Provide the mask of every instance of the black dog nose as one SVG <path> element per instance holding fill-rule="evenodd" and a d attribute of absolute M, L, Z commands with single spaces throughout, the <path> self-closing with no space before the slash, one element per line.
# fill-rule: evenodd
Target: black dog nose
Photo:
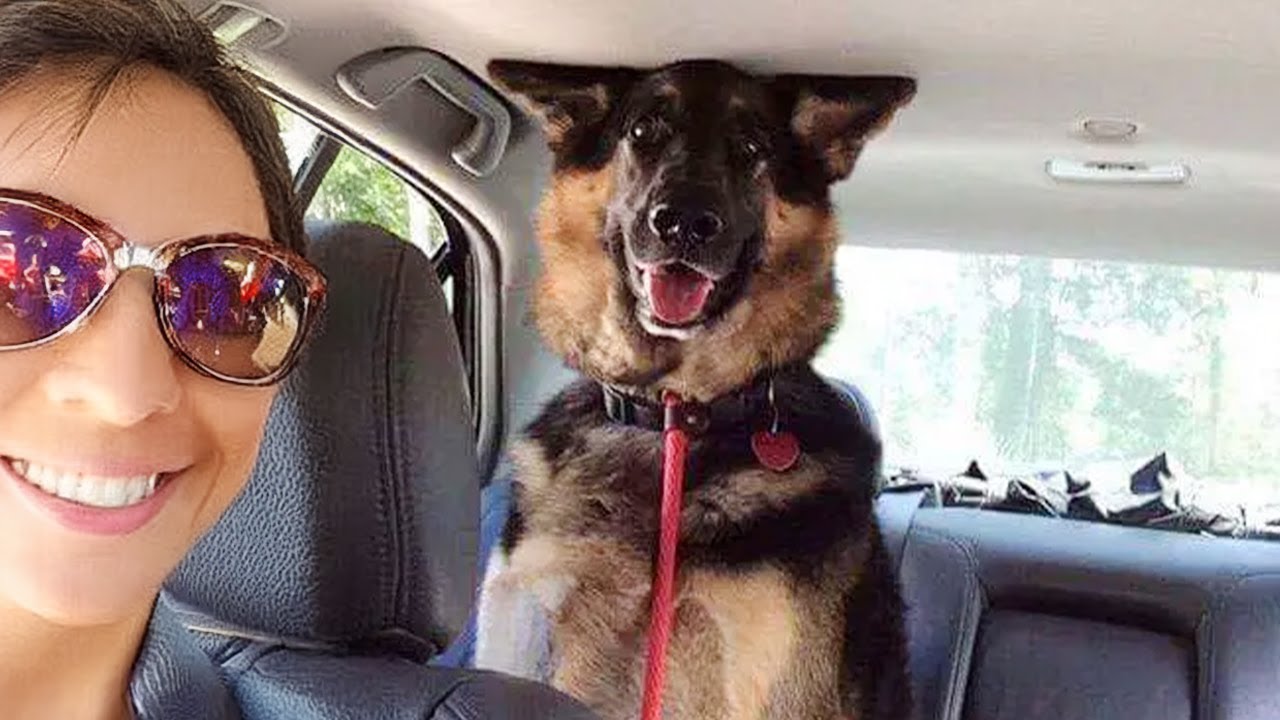
<path fill-rule="evenodd" d="M 650 227 L 659 238 L 668 242 L 685 240 L 693 242 L 705 243 L 719 236 L 724 231 L 724 221 L 714 210 L 703 205 L 686 205 L 662 203 L 654 206 L 650 211 L 649 218 Z"/>

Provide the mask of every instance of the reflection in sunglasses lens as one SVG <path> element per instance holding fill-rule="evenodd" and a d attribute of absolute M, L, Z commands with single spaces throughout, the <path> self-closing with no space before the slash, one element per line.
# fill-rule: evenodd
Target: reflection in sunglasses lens
<path fill-rule="evenodd" d="M 99 298 L 107 284 L 110 271 L 107 249 L 83 229 L 51 213 L 16 203 L 0 201 L 0 346 L 22 345 L 49 337 L 71 324 Z"/>
<path fill-rule="evenodd" d="M 178 346 L 191 360 L 222 376 L 251 380 L 267 377 L 279 369 L 293 352 L 300 338 L 305 293 L 299 280 L 286 266 L 258 250 L 244 246 L 214 245 L 194 249 L 176 259 L 167 271 L 166 314 Z"/>

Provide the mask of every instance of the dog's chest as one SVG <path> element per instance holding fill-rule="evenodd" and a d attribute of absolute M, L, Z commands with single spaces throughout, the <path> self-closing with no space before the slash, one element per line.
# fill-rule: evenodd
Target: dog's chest
<path fill-rule="evenodd" d="M 827 624 L 835 618 L 817 618 L 811 600 L 798 595 L 792 578 L 772 567 L 745 572 L 719 572 L 702 569 L 683 569 L 679 575 L 675 622 L 669 654 L 664 704 L 667 718 L 682 720 L 756 720 L 779 717 L 819 717 L 835 697 L 835 677 L 821 678 L 811 670 L 800 672 L 807 654 L 824 652 L 813 624 Z M 511 558 L 511 570 L 524 578 L 548 614 L 551 651 L 549 667 L 552 684 L 589 704 L 603 719 L 633 720 L 638 714 L 645 663 L 651 564 L 623 549 L 545 537 L 532 537 L 517 547 Z"/>
<path fill-rule="evenodd" d="M 526 532 L 617 544 L 649 564 L 658 534 L 662 471 L 662 441 L 659 433 L 611 425 L 580 428 L 558 453 L 535 441 L 523 440 L 515 448 L 521 519 Z M 802 454 L 784 473 L 766 468 L 753 454 L 748 434 L 724 440 L 694 443 L 687 463 L 680 528 L 681 545 L 715 562 L 717 539 L 772 532 L 767 529 L 754 529 L 756 518 L 784 513 L 800 499 L 827 490 L 840 494 L 822 458 Z M 831 513 L 839 526 L 855 533 L 860 523 L 851 508 L 844 508 L 836 497 Z M 740 560 L 749 565 L 755 558 L 742 556 Z"/>
<path fill-rule="evenodd" d="M 512 550 L 510 569 L 538 599 L 550 619 L 552 683 L 585 701 L 603 717 L 633 720 L 638 714 L 645 659 L 661 467 L 655 434 L 607 427 L 583 432 L 561 463 L 548 462 L 542 448 L 530 443 L 520 449 L 520 506 L 526 533 Z M 812 489 L 826 480 L 821 464 L 804 457 L 791 472 L 779 474 L 749 463 L 729 467 L 704 463 L 700 467 L 709 474 L 691 483 L 681 520 L 684 557 L 679 573 L 676 623 L 670 650 L 666 696 L 667 717 L 685 719 L 792 717 L 821 717 L 835 697 L 834 678 L 797 670 L 800 655 L 825 652 L 813 643 L 831 635 L 814 629 L 836 621 L 835 613 L 824 613 L 788 573 L 765 561 L 728 568 L 707 562 L 707 552 L 698 553 L 701 542 Z M 806 688 L 794 687 L 801 676 Z"/>

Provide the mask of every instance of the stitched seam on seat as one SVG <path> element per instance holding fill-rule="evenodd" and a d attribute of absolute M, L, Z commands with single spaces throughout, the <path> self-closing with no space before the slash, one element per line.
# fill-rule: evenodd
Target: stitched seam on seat
<path fill-rule="evenodd" d="M 1217 681 L 1217 656 L 1214 627 L 1216 618 L 1220 617 L 1229 599 L 1250 576 L 1247 572 L 1238 575 L 1223 588 L 1214 590 L 1213 594 L 1202 613 L 1197 624 L 1197 641 L 1201 644 L 1197 654 L 1202 665 L 1200 679 L 1197 688 L 1199 695 L 1197 699 L 1198 715 L 1206 720 L 1210 720 L 1214 717 L 1212 701 Z"/>
<path fill-rule="evenodd" d="M 1228 597 L 1243 581 L 1243 576 L 1238 576 L 1228 586 L 1233 589 L 1226 591 L 1215 589 L 1201 612 L 1197 625 L 1197 657 L 1201 664 L 1197 686 L 1197 716 L 1209 720 L 1213 717 L 1212 708 L 1213 689 L 1216 685 L 1216 662 L 1214 620 L 1219 614 Z"/>
<path fill-rule="evenodd" d="M 263 659 L 278 653 L 298 649 L 307 652 L 307 648 L 294 648 L 273 644 L 267 644 L 252 642 L 236 652 L 232 659 L 234 663 L 224 663 L 217 666 L 218 671 L 231 681 L 229 685 L 230 691 L 238 697 L 241 687 L 240 679 L 251 673 L 256 673 L 266 678 L 266 674 L 259 672 L 256 667 Z"/>
<path fill-rule="evenodd" d="M 400 269 L 402 254 L 399 247 L 392 247 L 392 266 L 385 279 L 378 314 L 381 324 L 382 342 L 375 342 L 373 367 L 375 391 L 382 395 L 373 401 L 385 409 L 377 435 L 380 467 L 382 476 L 376 484 L 377 494 L 377 515 L 380 520 L 376 549 L 378 565 L 378 627 L 393 623 L 396 616 L 398 584 L 396 580 L 398 544 L 395 537 L 399 520 L 396 507 L 396 471 L 394 457 L 395 399 L 393 389 L 393 359 L 396 350 L 395 313 L 399 290 Z"/>
<path fill-rule="evenodd" d="M 1201 664 L 1199 680 L 1197 684 L 1197 717 L 1209 720 L 1213 717 L 1212 706 L 1213 689 L 1216 684 L 1216 659 L 1214 649 L 1214 628 L 1211 619 L 1218 613 L 1208 607 L 1202 612 L 1197 629 L 1197 641 L 1199 645 L 1197 655 Z M 1219 604 L 1221 597 L 1220 595 L 1209 604 L 1214 607 Z"/>
<path fill-rule="evenodd" d="M 387 405 L 388 451 L 387 463 L 388 473 L 387 487 L 391 504 L 390 511 L 393 521 L 388 537 L 391 547 L 390 584 L 392 611 L 395 624 L 407 625 L 410 589 L 412 585 L 406 573 L 416 571 L 407 560 L 412 553 L 404 535 L 413 530 L 413 516 L 409 507 L 413 495 L 406 486 L 410 475 L 403 466 L 402 448 L 407 447 L 401 409 L 404 388 L 396 381 L 405 377 L 403 372 L 398 374 L 396 365 L 405 350 L 405 322 L 401 320 L 398 310 L 404 303 L 406 278 L 405 267 L 409 248 L 403 243 L 396 248 L 392 287 L 394 305 L 388 319 L 388 339 L 391 350 L 386 358 L 385 378 L 389 393 Z"/>
<path fill-rule="evenodd" d="M 962 717 L 968 687 L 971 658 L 975 647 L 985 594 L 978 571 L 979 564 L 972 547 L 969 543 L 929 529 L 920 529 L 920 534 L 941 541 L 957 550 L 967 570 L 960 622 L 956 645 L 952 649 L 945 696 L 942 703 L 942 720 L 957 720 Z M 904 546 L 904 563 L 906 549 Z"/>
<path fill-rule="evenodd" d="M 478 720 L 482 717 L 479 709 L 472 699 L 465 697 L 455 697 L 451 696 L 445 700 L 445 705 L 452 713 L 460 718 L 474 718 Z"/>
<path fill-rule="evenodd" d="M 460 688 L 467 683 L 467 678 L 458 678 L 447 691 L 441 694 L 439 701 L 428 710 L 427 718 L 436 717 L 442 708 L 447 709 L 461 717 L 476 717 L 471 712 L 472 708 L 470 706 L 463 708 L 460 712 L 455 706 L 455 696 Z"/>
<path fill-rule="evenodd" d="M 1280 573 L 1274 572 L 1250 573 L 1245 572 L 1236 575 L 1233 581 L 1214 593 L 1213 599 L 1202 613 L 1197 630 L 1197 641 L 1203 643 L 1198 652 L 1204 664 L 1201 670 L 1201 680 L 1197 687 L 1201 697 L 1197 698 L 1198 717 L 1211 720 L 1216 717 L 1212 703 L 1217 682 L 1217 646 L 1214 640 L 1216 620 L 1222 617 L 1228 603 L 1232 601 L 1243 585 L 1250 580 L 1270 578 L 1280 578 Z"/>
<path fill-rule="evenodd" d="M 904 561 L 905 561 L 906 546 L 911 536 L 911 531 L 914 526 L 915 520 L 927 497 L 928 490 L 921 490 L 916 492 L 918 493 L 917 502 L 911 511 L 898 548 L 899 552 L 899 572 Z"/>

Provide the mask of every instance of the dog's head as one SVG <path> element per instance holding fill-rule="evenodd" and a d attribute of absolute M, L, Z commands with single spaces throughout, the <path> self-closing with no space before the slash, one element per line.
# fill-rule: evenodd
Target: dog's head
<path fill-rule="evenodd" d="M 823 341 L 839 315 L 832 268 L 837 237 L 829 201 L 829 185 L 849 175 L 864 144 L 914 94 L 915 82 L 897 77 L 752 76 L 720 61 L 686 61 L 652 71 L 493 61 L 489 74 L 539 118 L 555 160 L 552 184 L 540 211 L 539 232 L 545 266 L 534 308 L 547 341 L 572 364 L 600 380 L 653 392 L 668 389 L 705 400 L 744 384 L 763 371 L 809 358 Z"/>

